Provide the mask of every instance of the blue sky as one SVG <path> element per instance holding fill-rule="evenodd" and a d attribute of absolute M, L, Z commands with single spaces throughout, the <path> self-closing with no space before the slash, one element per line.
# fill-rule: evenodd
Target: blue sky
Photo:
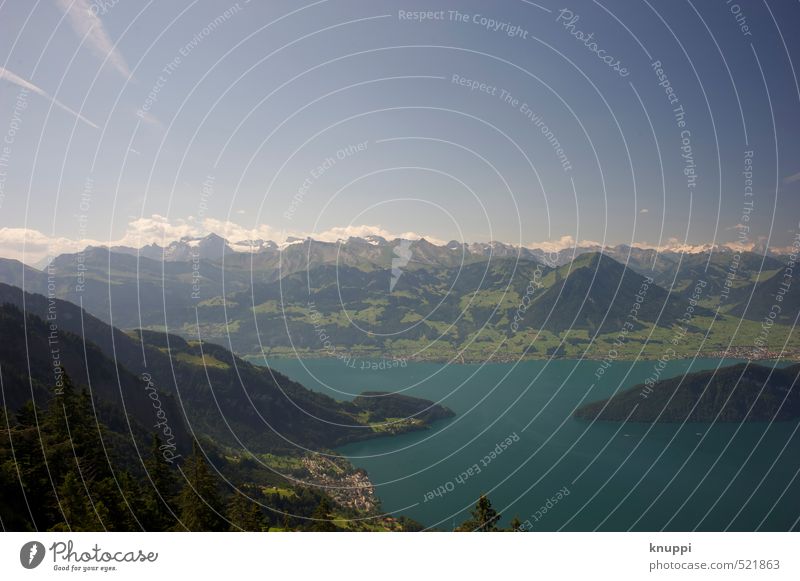
<path fill-rule="evenodd" d="M 502 241 L 525 244 L 572 240 L 663 245 L 670 239 L 696 244 L 734 241 L 746 214 L 749 242 L 788 245 L 800 219 L 800 144 L 797 131 L 800 96 L 792 61 L 800 62 L 796 29 L 800 16 L 797 3 L 655 2 L 387 2 L 140 2 L 104 0 L 14 0 L 0 5 L 1 138 L 9 138 L 0 168 L 0 255 L 75 250 L 86 241 L 148 242 L 213 231 L 235 238 L 309 234 L 329 237 L 370 232 L 423 235 L 437 240 Z M 679 100 L 671 105 L 652 64 L 657 60 Z M 692 190 L 685 176 L 687 145 L 698 177 Z M 752 195 L 745 195 L 745 159 L 752 151 Z M 423 22 L 408 15 L 419 10 L 436 12 Z M 677 125 L 675 106 L 685 109 L 684 128 Z"/>

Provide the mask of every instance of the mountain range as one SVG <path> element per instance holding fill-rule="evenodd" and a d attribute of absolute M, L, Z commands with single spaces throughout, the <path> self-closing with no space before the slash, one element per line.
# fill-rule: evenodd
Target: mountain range
<path fill-rule="evenodd" d="M 661 351 L 682 320 L 687 320 L 685 339 L 678 347 L 683 353 L 752 349 L 762 319 L 768 315 L 786 273 L 786 258 L 731 250 L 723 245 L 692 254 L 621 246 L 602 249 L 588 246 L 555 254 L 498 243 L 437 245 L 424 240 L 387 240 L 381 237 L 353 238 L 336 243 L 294 238 L 283 244 L 260 241 L 231 242 L 213 234 L 202 239 L 185 239 L 163 247 L 90 247 L 82 252 L 57 256 L 41 271 L 12 260 L 0 259 L 0 281 L 78 304 L 103 321 L 124 329 L 166 330 L 184 338 L 223 344 L 242 356 L 333 356 L 394 357 L 435 360 L 481 360 L 492 357 L 603 356 L 625 330 L 620 356 L 648 356 Z M 789 351 L 799 347 L 789 332 L 792 314 L 800 304 L 794 293 L 788 293 L 782 313 L 769 337 L 767 355 L 787 337 Z"/>
<path fill-rule="evenodd" d="M 268 366 L 272 357 L 336 357 L 349 366 L 359 357 L 377 368 L 404 365 L 406 359 L 481 361 L 530 357 L 659 358 L 670 348 L 674 357 L 707 352 L 751 356 L 758 339 L 767 347 L 758 356 L 791 358 L 799 349 L 792 332 L 798 301 L 786 286 L 792 267 L 784 257 L 722 251 L 681 254 L 626 247 L 581 250 L 562 257 L 501 245 L 438 245 L 422 240 L 349 239 L 341 244 L 292 239 L 285 245 L 250 241 L 248 251 L 217 236 L 145 249 L 90 247 L 79 253 L 57 256 L 41 271 L 14 260 L 0 260 L 0 369 L 5 417 L 16 417 L 7 443 L 0 442 L 0 459 L 13 457 L 11 436 L 32 441 L 38 408 L 47 420 L 49 455 L 62 456 L 53 387 L 66 376 L 83 394 L 83 426 L 90 410 L 108 458 L 135 478 L 141 475 L 142 451 L 155 433 L 189 466 L 198 466 L 197 440 L 202 440 L 212 469 L 272 507 L 310 519 L 317 513 L 387 530 L 404 530 L 415 524 L 381 516 L 370 480 L 330 450 L 351 442 L 424 429 L 454 413 L 436 402 L 380 391 L 380 387 L 343 402 L 308 389 Z M 577 410 L 576 418 L 615 421 L 728 421 L 790 419 L 800 416 L 793 381 L 798 366 L 775 371 L 753 364 L 639 386 Z M 19 529 L 43 520 L 60 526 L 51 501 L 47 513 L 25 517 L 13 475 L 3 473 L 0 487 L 10 500 L 0 500 L 0 511 Z M 262 527 L 263 518 L 282 530 L 311 526 L 262 516 L 247 526 Z M 114 476 L 89 477 L 106 500 Z M 59 494 L 68 491 L 76 479 L 65 469 L 57 474 Z M 763 337 L 763 321 L 778 301 L 784 307 Z M 78 464 L 101 462 L 88 445 L 81 448 Z M 129 531 L 122 509 L 115 509 L 115 525 Z M 245 518 L 230 498 L 234 519 Z M 151 525 L 162 531 L 171 521 Z"/>
<path fill-rule="evenodd" d="M 389 239 L 376 235 L 340 239 L 335 241 L 290 237 L 281 243 L 268 240 L 243 240 L 232 242 L 215 233 L 202 237 L 185 237 L 162 246 L 155 243 L 139 248 L 128 246 L 110 246 L 109 251 L 171 262 L 188 260 L 195 258 L 218 261 L 224 257 L 235 258 L 237 254 L 258 255 L 270 259 L 282 254 L 292 254 L 298 246 L 307 250 L 311 244 L 316 247 L 311 253 L 334 249 L 348 256 L 359 255 L 366 259 L 379 259 L 386 251 L 403 244 L 411 247 L 417 263 L 444 266 L 453 264 L 453 253 L 463 256 L 466 262 L 489 257 L 502 258 L 516 257 L 548 262 L 556 266 L 564 265 L 581 254 L 602 252 L 624 263 L 631 261 L 643 266 L 653 263 L 659 257 L 670 263 L 684 256 L 713 253 L 730 254 L 737 250 L 732 244 L 712 244 L 690 245 L 676 243 L 659 248 L 642 245 L 605 245 L 589 242 L 563 247 L 553 245 L 531 246 L 516 245 L 498 241 L 469 243 L 453 240 L 445 244 L 436 244 L 424 239 Z M 780 257 L 779 250 L 752 247 L 748 251 Z"/>

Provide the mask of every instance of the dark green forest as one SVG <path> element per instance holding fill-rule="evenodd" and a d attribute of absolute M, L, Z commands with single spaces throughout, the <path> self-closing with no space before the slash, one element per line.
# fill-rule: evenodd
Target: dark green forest
<path fill-rule="evenodd" d="M 264 484 L 270 479 L 252 464 L 227 462 L 211 445 L 194 442 L 188 457 L 170 462 L 164 457 L 162 441 L 155 434 L 149 442 L 127 442 L 96 417 L 96 410 L 88 391 L 76 389 L 67 376 L 62 394 L 52 398 L 47 408 L 41 409 L 29 403 L 13 414 L 2 408 L 3 428 L 0 444 L 0 517 L 4 530 L 92 531 L 217 531 L 314 530 L 331 527 L 331 508 L 320 513 L 320 507 L 330 507 L 329 498 L 307 487 L 296 487 L 291 498 L 263 493 L 259 484 Z"/>
<path fill-rule="evenodd" d="M 345 494 L 331 495 L 317 481 L 333 473 L 345 490 L 360 473 L 324 445 L 426 428 L 426 420 L 450 417 L 453 412 L 424 400 L 402 399 L 404 406 L 426 411 L 426 417 L 403 421 L 389 432 L 378 424 L 397 409 L 392 397 L 366 407 L 321 396 L 267 369 L 255 367 L 218 346 L 189 342 L 154 332 L 125 334 L 99 321 L 72 304 L 23 294 L 16 288 L 15 300 L 26 296 L 26 314 L 15 304 L 0 304 L 0 429 L 0 525 L 4 531 L 215 531 L 414 530 L 420 526 L 406 518 L 383 515 L 375 498 L 366 511 Z M 280 390 L 329 418 L 352 424 L 355 428 L 327 428 L 304 418 Z M 293 451 L 279 435 L 281 429 L 311 451 Z M 233 367 L 253 393 L 248 406 Z M 315 450 L 336 458 L 319 470 Z M 247 444 L 231 445 L 233 429 L 245 435 Z M 146 365 L 146 372 L 132 373 L 136 365 Z M 144 352 L 146 363 L 137 362 Z M 213 368 L 203 374 L 204 364 Z"/>

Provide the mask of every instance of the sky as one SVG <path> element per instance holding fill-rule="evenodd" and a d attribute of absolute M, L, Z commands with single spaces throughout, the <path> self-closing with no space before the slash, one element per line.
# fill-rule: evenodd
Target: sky
<path fill-rule="evenodd" d="M 573 1 L 430 2 L 322 0 L 314 2 L 252 1 L 9 0 L 0 5 L 0 253 L 29 262 L 96 243 L 140 245 L 215 232 L 233 240 L 303 236 L 327 239 L 369 234 L 478 242 L 498 240 L 513 244 L 565 246 L 579 242 L 657 246 L 738 242 L 759 247 L 789 246 L 800 221 L 800 90 L 794 65 L 800 62 L 800 4 L 787 2 Z"/>

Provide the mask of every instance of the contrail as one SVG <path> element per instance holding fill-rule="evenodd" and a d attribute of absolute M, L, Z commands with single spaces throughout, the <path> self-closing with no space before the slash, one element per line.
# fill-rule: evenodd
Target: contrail
<path fill-rule="evenodd" d="M 80 120 L 94 128 L 99 129 L 97 125 L 52 97 L 46 92 L 37 86 L 12 72 L 0 66 L 0 78 L 18 86 L 33 92 L 43 97 L 60 108 L 68 112 Z"/>
<path fill-rule="evenodd" d="M 67 14 L 70 23 L 75 33 L 81 38 L 85 38 L 88 45 L 101 59 L 106 59 L 121 74 L 127 79 L 131 78 L 131 73 L 126 62 L 109 37 L 102 22 L 97 13 L 97 9 L 86 0 L 57 0 L 58 7 Z"/>

